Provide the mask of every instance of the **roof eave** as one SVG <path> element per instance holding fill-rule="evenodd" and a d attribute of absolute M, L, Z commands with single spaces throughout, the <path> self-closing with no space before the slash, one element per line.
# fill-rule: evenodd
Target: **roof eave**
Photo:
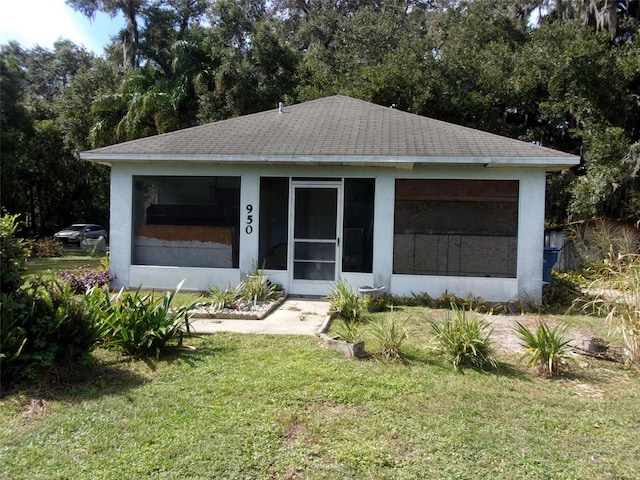
<path fill-rule="evenodd" d="M 116 163 L 152 163 L 179 162 L 221 164 L 260 164 L 289 165 L 358 166 L 410 169 L 417 165 L 461 165 L 493 167 L 523 167 L 544 168 L 548 171 L 557 171 L 572 167 L 580 163 L 580 158 L 576 156 L 540 157 L 472 157 L 400 156 L 370 155 L 228 155 L 210 154 L 206 155 L 198 154 L 159 154 L 103 153 L 89 151 L 80 153 L 80 159 L 111 166 Z"/>

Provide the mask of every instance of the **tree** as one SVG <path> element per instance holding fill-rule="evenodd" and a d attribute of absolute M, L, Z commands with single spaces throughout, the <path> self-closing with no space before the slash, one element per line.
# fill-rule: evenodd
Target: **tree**
<path fill-rule="evenodd" d="M 528 128 L 524 139 L 539 141 L 545 145 L 582 155 L 584 162 L 572 182 L 565 174 L 562 181 L 553 181 L 548 185 L 551 196 L 556 199 L 564 198 L 566 202 L 562 205 L 555 201 L 549 204 L 548 216 L 555 224 L 568 217 L 575 219 L 604 215 L 620 218 L 624 216 L 624 204 L 637 188 L 637 181 L 632 181 L 634 167 L 624 161 L 632 144 L 639 140 L 640 108 L 636 100 L 640 75 L 640 64 L 637 60 L 638 47 L 632 44 L 612 42 L 609 35 L 578 24 L 554 22 L 540 27 L 533 32 L 529 43 L 521 50 L 514 71 L 512 83 L 515 94 L 520 100 L 520 109 L 527 119 Z M 566 191 L 555 191 L 556 187 Z"/>
<path fill-rule="evenodd" d="M 100 58 L 94 60 L 91 66 L 80 70 L 75 73 L 66 89 L 55 100 L 52 105 L 56 121 L 60 127 L 67 148 L 75 152 L 85 150 L 91 147 L 89 135 L 96 119 L 92 107 L 94 101 L 104 95 L 109 94 L 116 91 L 122 80 L 123 72 L 112 63 Z"/>
<path fill-rule="evenodd" d="M 546 16 L 554 20 L 562 22 L 581 21 L 584 26 L 588 26 L 600 31 L 608 31 L 612 37 L 627 38 L 637 36 L 637 28 L 640 21 L 640 0 L 606 0 L 602 1 L 586 0 L 530 0 L 522 3 L 532 12 L 537 9 L 541 18 Z"/>
<path fill-rule="evenodd" d="M 433 93 L 418 112 L 444 120 L 495 133 L 516 137 L 522 134 L 522 126 L 512 122 L 509 113 L 518 107 L 509 83 L 520 48 L 528 41 L 528 31 L 525 19 L 513 11 L 508 2 L 478 1 L 462 2 L 443 11 L 436 11 L 429 15 L 426 31 L 429 39 L 431 62 L 434 71 L 431 88 Z"/>
<path fill-rule="evenodd" d="M 30 132 L 8 118 L 7 144 L 39 134 L 52 142 L 52 126 L 33 122 L 55 118 L 68 153 L 87 144 L 99 146 L 276 107 L 278 100 L 293 102 L 339 93 L 582 155 L 582 166 L 549 178 L 548 218 L 555 222 L 592 215 L 630 216 L 639 197 L 637 147 L 640 137 L 640 41 L 640 0 L 604 1 L 582 0 L 391 0 L 276 0 L 269 2 L 254 0 L 67 0 L 73 7 L 91 17 L 96 12 L 123 13 L 128 22 L 124 44 L 126 73 L 112 60 L 121 54 L 111 44 L 104 60 L 83 59 L 82 52 L 60 47 L 54 52 L 12 50 L 12 56 L 20 67 L 9 75 L 9 82 L 26 88 L 17 98 L 31 120 Z M 64 58 L 63 51 L 79 64 L 66 60 L 60 71 L 50 67 L 52 57 Z M 56 80 L 38 89 L 38 78 Z M 24 147 L 14 147 L 15 157 L 25 156 Z M 11 165 L 27 165 L 31 161 L 15 159 Z"/>
<path fill-rule="evenodd" d="M 388 106 L 394 105 L 401 109 L 417 112 L 430 94 L 432 84 L 428 81 L 433 73 L 427 38 L 424 34 L 426 25 L 424 11 L 420 10 L 407 11 L 403 8 L 388 6 L 382 9 L 371 7 L 360 7 L 352 15 L 340 17 L 329 43 L 316 41 L 310 45 L 302 57 L 299 76 L 298 93 L 300 99 L 309 99 L 337 93 L 341 93 Z"/>
<path fill-rule="evenodd" d="M 139 41 L 139 35 L 138 18 L 143 8 L 148 5 L 148 0 L 66 0 L 67 5 L 91 19 L 94 19 L 96 13 L 100 11 L 108 14 L 114 18 L 119 13 L 123 15 L 126 21 L 126 28 L 122 34 L 122 44 L 123 64 L 126 69 L 132 70 L 138 67 L 139 63 L 138 55 Z"/>
<path fill-rule="evenodd" d="M 166 2 L 153 3 L 142 9 L 140 14 L 142 26 L 140 31 L 139 52 L 142 64 L 158 65 L 165 71 L 169 71 L 171 60 L 171 49 L 173 44 L 178 41 L 184 41 L 193 42 L 200 39 L 197 32 L 201 30 L 199 23 L 205 14 L 208 4 L 207 0 L 166 0 Z"/>
<path fill-rule="evenodd" d="M 77 153 L 86 146 L 90 117 L 90 105 L 99 87 L 95 81 L 80 96 L 79 79 L 93 71 L 93 56 L 70 42 L 59 40 L 51 51 L 38 47 L 25 51 L 17 44 L 2 46 L 0 59 L 2 66 L 2 140 L 1 162 L 2 168 L 2 206 L 9 211 L 23 215 L 30 236 L 48 235 L 68 223 L 90 218 L 91 221 L 102 222 L 108 220 L 108 208 L 105 202 L 108 186 L 102 169 L 79 160 Z"/>
<path fill-rule="evenodd" d="M 95 100 L 92 107 L 95 120 L 91 129 L 90 140 L 92 146 L 96 147 L 171 131 L 197 124 L 198 108 L 198 93 L 209 90 L 217 63 L 215 59 L 211 59 L 198 45 L 187 41 L 176 41 L 169 50 L 169 61 L 162 64 L 148 65 L 126 75 L 116 91 L 106 92 Z"/>
<path fill-rule="evenodd" d="M 267 18 L 251 21 L 255 13 L 252 9 L 241 11 L 234 8 L 220 13 L 217 29 L 212 31 L 208 41 L 211 46 L 212 55 L 219 63 L 215 73 L 213 89 L 199 96 L 200 118 L 204 121 L 218 120 L 277 107 L 278 102 L 294 92 L 298 59 L 298 54 L 284 42 L 272 20 Z"/>
<path fill-rule="evenodd" d="M 178 34 L 178 39 L 183 39 L 192 26 L 200 21 L 204 15 L 210 2 L 207 0 L 166 0 L 166 4 L 170 7 L 173 12 L 174 22 L 177 28 Z"/>
<path fill-rule="evenodd" d="M 25 73 L 25 95 L 24 102 L 33 113 L 37 119 L 55 118 L 55 101 L 68 89 L 73 78 L 80 71 L 91 67 L 95 59 L 94 55 L 82 47 L 78 46 L 67 40 L 59 40 L 54 43 L 52 51 L 38 46 L 24 52 L 21 67 Z"/>
<path fill-rule="evenodd" d="M 0 47 L 0 122 L 1 168 L 0 203 L 3 208 L 10 212 L 17 212 L 28 213 L 26 196 L 24 191 L 16 181 L 28 159 L 27 146 L 29 139 L 32 134 L 32 120 L 29 112 L 24 105 L 25 81 L 25 74 L 21 67 L 24 51 L 15 43 Z"/>

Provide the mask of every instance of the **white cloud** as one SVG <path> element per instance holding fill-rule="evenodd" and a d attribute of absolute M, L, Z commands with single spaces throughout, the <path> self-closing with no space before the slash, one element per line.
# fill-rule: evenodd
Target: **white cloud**
<path fill-rule="evenodd" d="M 60 38 L 68 39 L 97 53 L 101 53 L 109 38 L 110 34 L 116 34 L 122 23 L 119 19 L 111 20 L 105 15 L 98 15 L 93 22 L 83 16 L 66 5 L 64 0 L 0 0 L 0 43 L 6 43 L 11 40 L 18 41 L 23 47 L 28 48 L 38 45 L 47 48 L 51 48 L 54 42 Z"/>

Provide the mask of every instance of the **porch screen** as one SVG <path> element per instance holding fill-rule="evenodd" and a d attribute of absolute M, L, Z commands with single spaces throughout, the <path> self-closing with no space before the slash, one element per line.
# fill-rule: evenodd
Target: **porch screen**
<path fill-rule="evenodd" d="M 133 264 L 191 267 L 220 268 L 237 268 L 240 190 L 240 177 L 141 176 L 134 176 L 134 203 Z"/>
<path fill-rule="evenodd" d="M 372 272 L 373 246 L 374 206 L 375 180 L 366 178 L 345 178 L 344 184 L 343 246 L 342 259 L 342 272 L 361 272 L 368 273 Z"/>
<path fill-rule="evenodd" d="M 393 271 L 398 274 L 461 276 L 514 278 L 517 272 L 518 199 L 519 181 L 487 180 L 400 180 L 396 181 L 394 234 Z"/>
<path fill-rule="evenodd" d="M 259 266 L 276 270 L 287 270 L 289 205 L 289 177 L 261 177 L 260 182 L 259 260 Z"/>

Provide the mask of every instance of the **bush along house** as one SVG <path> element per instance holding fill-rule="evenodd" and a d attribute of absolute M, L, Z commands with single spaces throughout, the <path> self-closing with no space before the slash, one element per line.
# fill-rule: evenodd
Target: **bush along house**
<path fill-rule="evenodd" d="M 375 286 L 397 295 L 425 292 L 436 297 L 446 292 L 463 297 L 470 294 L 491 301 L 508 301 L 517 297 L 540 298 L 542 287 L 545 192 L 545 174 L 579 164 L 577 156 L 346 97 L 334 96 L 84 152 L 81 159 L 111 166 L 110 267 L 117 276 L 116 286 L 170 289 L 185 278 L 184 288 L 196 290 L 235 285 L 258 266 L 293 295 L 325 295 L 340 277 L 354 286 Z"/>

